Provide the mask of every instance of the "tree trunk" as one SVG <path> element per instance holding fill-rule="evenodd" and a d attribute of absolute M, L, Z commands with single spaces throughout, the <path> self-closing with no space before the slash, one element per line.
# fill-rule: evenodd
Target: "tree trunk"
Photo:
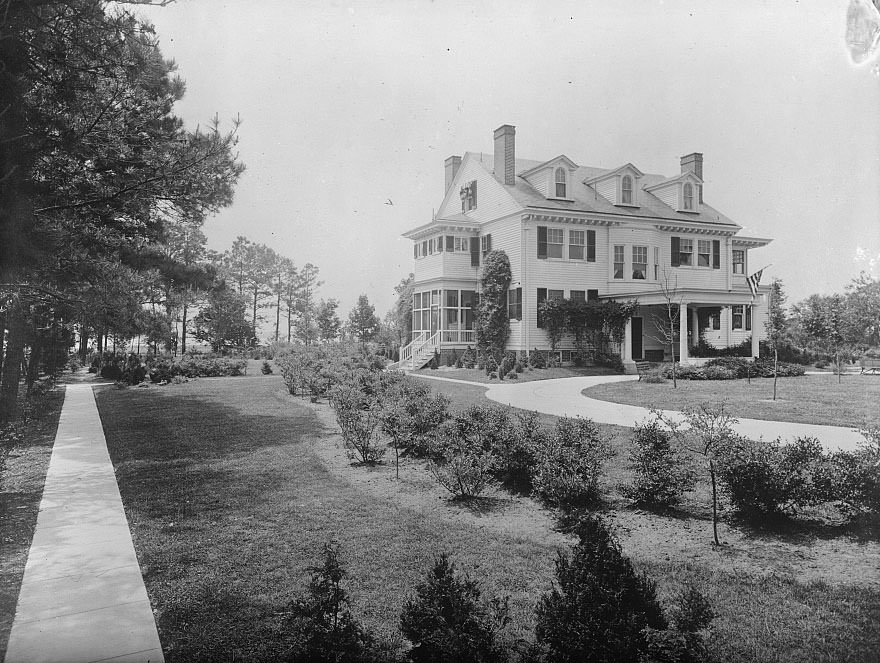
<path fill-rule="evenodd" d="M 277 343 L 279 339 L 280 325 L 280 313 L 281 297 L 281 293 L 280 282 L 278 292 L 276 303 L 276 314 L 275 337 L 275 342 Z"/>
<path fill-rule="evenodd" d="M 187 297 L 185 294 L 182 306 L 182 312 L 181 335 L 181 354 L 185 354 L 186 350 L 186 328 L 187 324 L 188 304 Z"/>
<path fill-rule="evenodd" d="M 254 292 L 253 302 L 252 323 L 252 337 L 255 339 L 257 335 L 256 332 L 257 310 L 258 306 L 258 289 L 255 285 Z"/>
<path fill-rule="evenodd" d="M 842 375 L 841 357 L 838 351 L 835 355 L 836 363 L 837 367 L 838 381 L 839 385 L 841 383 Z"/>
<path fill-rule="evenodd" d="M 33 323 L 32 327 L 33 341 L 31 345 L 31 351 L 25 375 L 26 381 L 26 395 L 31 395 L 33 385 L 37 377 L 39 368 L 42 350 L 44 344 L 38 329 L 38 317 L 35 312 L 33 316 Z"/>
<path fill-rule="evenodd" d="M 718 537 L 717 520 L 717 491 L 715 471 L 713 460 L 709 460 L 709 468 L 712 490 L 712 513 L 713 531 L 714 543 L 717 547 L 721 545 Z"/>
<path fill-rule="evenodd" d="M 777 397 L 777 382 L 778 360 L 778 350 L 774 345 L 774 371 L 773 394 L 773 400 L 775 401 Z"/>
<path fill-rule="evenodd" d="M 26 323 L 24 312 L 13 299 L 13 304 L 9 308 L 7 314 L 7 322 L 8 332 L 5 357 L 0 385 L 0 426 L 4 425 L 15 419 L 17 412 L 18 390 L 20 380 L 26 333 L 25 328 Z"/>
<path fill-rule="evenodd" d="M 6 317 L 4 312 L 0 312 L 0 376 L 2 376 L 2 372 L 4 363 L 4 355 L 3 350 L 6 331 Z"/>

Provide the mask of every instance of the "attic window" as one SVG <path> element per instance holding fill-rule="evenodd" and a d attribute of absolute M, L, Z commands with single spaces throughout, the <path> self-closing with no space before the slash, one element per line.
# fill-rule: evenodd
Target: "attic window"
<path fill-rule="evenodd" d="M 556 169 L 555 174 L 555 196 L 558 198 L 566 198 L 566 177 L 565 170 L 561 167 Z"/>
<path fill-rule="evenodd" d="M 626 174 L 622 179 L 621 188 L 621 202 L 624 204 L 632 204 L 633 200 L 632 177 Z"/>
<path fill-rule="evenodd" d="M 685 182 L 683 189 L 683 210 L 694 210 L 693 199 L 693 186 L 690 182 Z"/>
<path fill-rule="evenodd" d="M 477 204 L 477 183 L 475 179 L 469 183 L 461 187 L 460 195 L 462 206 L 462 213 L 466 212 L 476 208 Z"/>

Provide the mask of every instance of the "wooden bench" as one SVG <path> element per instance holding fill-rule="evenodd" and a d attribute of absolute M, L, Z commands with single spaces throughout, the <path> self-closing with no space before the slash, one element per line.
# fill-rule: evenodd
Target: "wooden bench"
<path fill-rule="evenodd" d="M 880 357 L 863 356 L 860 359 L 861 374 L 880 374 Z"/>
<path fill-rule="evenodd" d="M 651 369 L 651 362 L 646 360 L 637 360 L 635 362 L 639 377 L 639 382 Z"/>

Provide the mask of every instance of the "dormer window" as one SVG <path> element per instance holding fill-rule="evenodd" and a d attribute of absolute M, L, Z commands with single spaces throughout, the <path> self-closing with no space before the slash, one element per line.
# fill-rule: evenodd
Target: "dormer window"
<path fill-rule="evenodd" d="M 477 207 L 477 182 L 475 180 L 461 187 L 460 195 L 462 206 L 462 214 Z"/>
<path fill-rule="evenodd" d="M 622 178 L 621 189 L 621 202 L 624 204 L 633 204 L 633 187 L 632 178 L 630 175 L 626 175 Z"/>
<path fill-rule="evenodd" d="M 694 210 L 693 190 L 693 186 L 690 182 L 686 182 L 683 187 L 683 210 Z"/>
<path fill-rule="evenodd" d="M 555 194 L 557 198 L 566 198 L 566 174 L 564 169 L 560 167 L 555 170 Z"/>

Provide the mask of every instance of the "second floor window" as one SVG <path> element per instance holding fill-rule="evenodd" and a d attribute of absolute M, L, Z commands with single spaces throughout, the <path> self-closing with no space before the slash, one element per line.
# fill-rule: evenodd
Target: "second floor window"
<path fill-rule="evenodd" d="M 681 238 L 679 244 L 679 265 L 684 266 L 689 266 L 693 265 L 693 239 L 687 239 Z"/>
<path fill-rule="evenodd" d="M 584 256 L 584 231 L 569 230 L 569 258 L 572 259 L 583 260 Z"/>
<path fill-rule="evenodd" d="M 557 168 L 555 172 L 555 196 L 559 198 L 566 198 L 566 176 L 564 168 Z"/>
<path fill-rule="evenodd" d="M 632 176 L 626 175 L 622 178 L 621 189 L 621 202 L 624 204 L 632 204 L 633 199 Z"/>
<path fill-rule="evenodd" d="M 633 246 L 632 249 L 633 254 L 632 261 L 632 278 L 635 279 L 645 280 L 647 277 L 647 265 L 648 247 L 644 246 Z"/>
<path fill-rule="evenodd" d="M 485 257 L 487 253 L 492 250 L 492 239 L 491 234 L 487 234 L 480 237 L 481 249 L 482 256 Z"/>
<path fill-rule="evenodd" d="M 547 254 L 549 258 L 563 258 L 564 230 L 560 228 L 547 228 Z"/>
<path fill-rule="evenodd" d="M 614 272 L 613 279 L 623 279 L 624 271 L 624 253 L 625 247 L 621 245 L 615 245 L 613 250 L 614 252 Z"/>
<path fill-rule="evenodd" d="M 698 240 L 698 266 L 703 267 L 710 267 L 711 242 L 709 240 Z"/>
<path fill-rule="evenodd" d="M 732 250 L 732 269 L 734 274 L 745 274 L 745 250 Z"/>

